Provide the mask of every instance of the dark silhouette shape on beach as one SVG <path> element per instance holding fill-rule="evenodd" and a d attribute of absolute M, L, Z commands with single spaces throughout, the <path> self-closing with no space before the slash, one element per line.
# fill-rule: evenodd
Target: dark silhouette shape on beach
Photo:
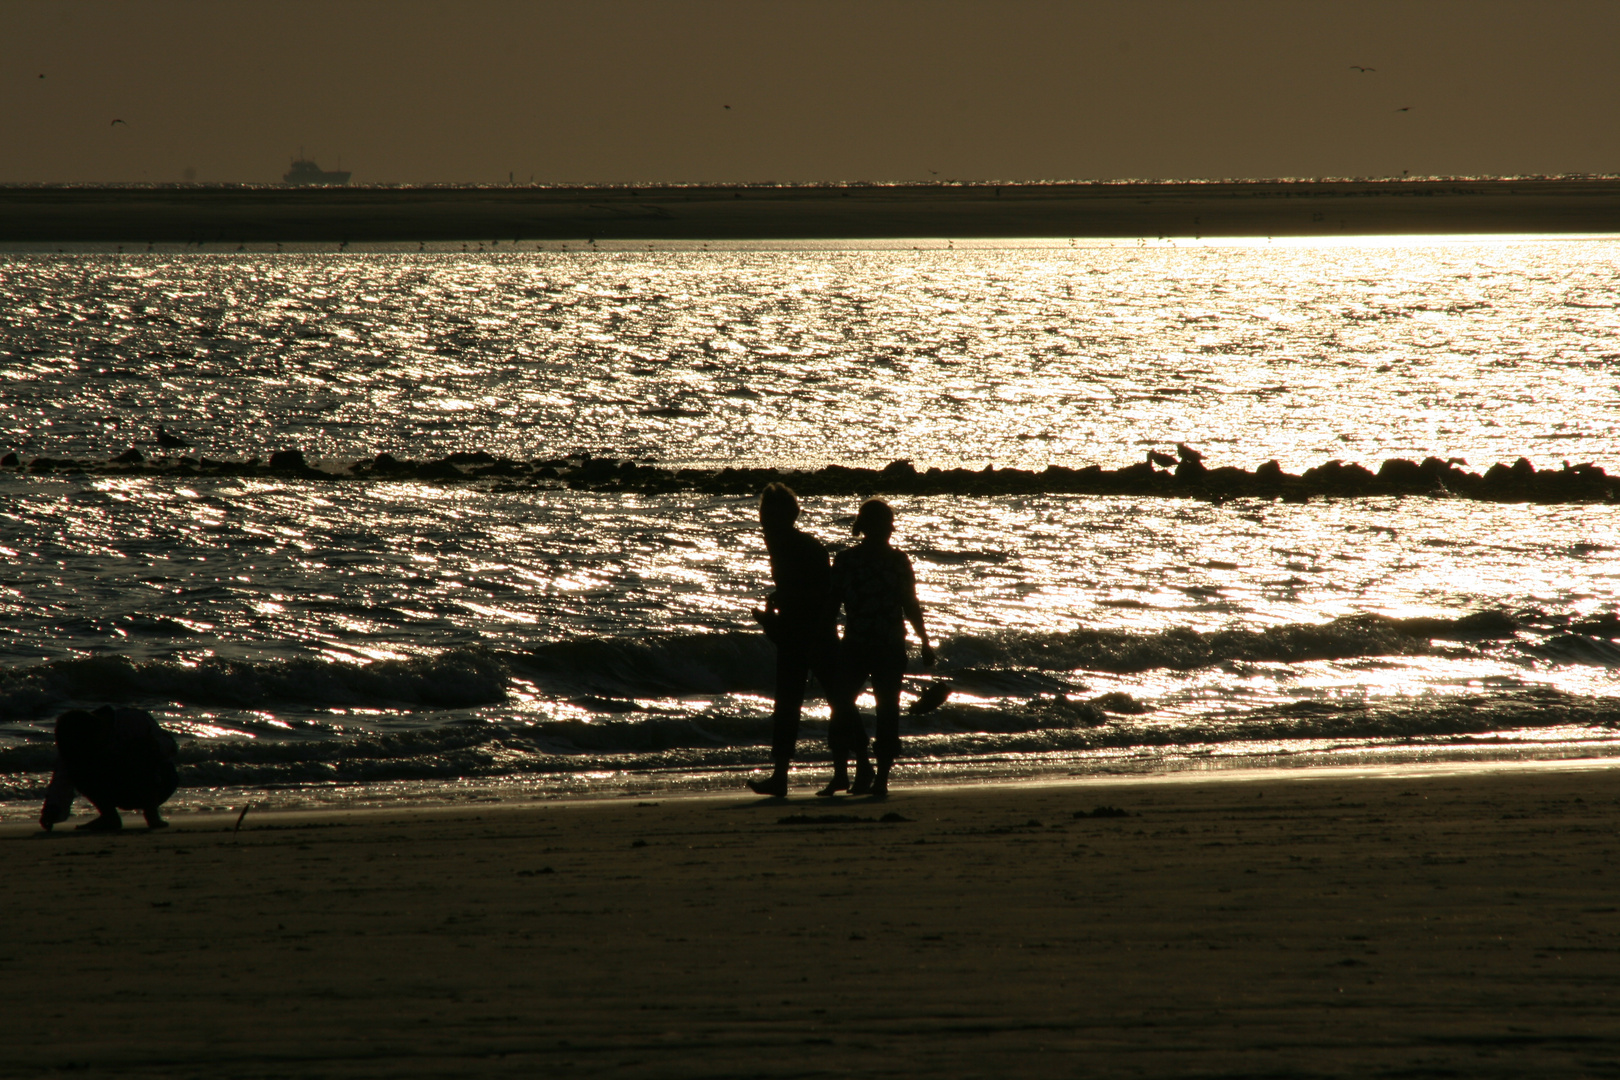
<path fill-rule="evenodd" d="M 1360 73 L 1367 73 L 1376 71 L 1375 68 L 1358 65 L 1350 65 L 1350 69 L 1358 71 Z"/>
<path fill-rule="evenodd" d="M 936 681 L 926 687 L 910 705 L 907 710 L 908 714 L 914 716 L 921 716 L 933 711 L 943 705 L 952 691 L 951 685 Z"/>
<path fill-rule="evenodd" d="M 167 827 L 159 809 L 178 787 L 178 776 L 174 762 L 178 752 L 174 739 L 144 710 L 103 706 L 93 711 L 71 710 L 58 717 L 55 727 L 57 762 L 41 812 L 40 825 L 47 831 L 69 818 L 75 793 L 82 793 L 95 807 L 99 816 L 78 828 L 91 831 L 117 831 L 123 827 L 119 809 L 141 810 L 150 829 Z"/>
<path fill-rule="evenodd" d="M 820 542 L 794 525 L 801 510 L 796 495 L 785 484 L 771 483 L 762 491 L 759 513 L 776 588 L 767 598 L 765 607 L 752 613 L 777 648 L 772 754 L 774 768 L 770 779 L 746 781 L 754 792 L 779 798 L 787 796 L 789 767 L 796 747 L 801 707 L 809 675 L 815 674 L 833 711 L 828 738 L 836 765 L 834 778 L 825 793 L 849 788 L 846 761 L 855 758 L 862 787 L 871 780 L 866 736 L 842 667 L 836 623 L 837 605 L 827 553 Z"/>
<path fill-rule="evenodd" d="M 899 752 L 900 693 L 907 660 L 906 625 L 909 621 L 919 637 L 923 664 L 931 666 L 935 659 L 916 592 L 914 571 L 909 558 L 890 544 L 894 526 L 894 510 L 882 499 L 869 499 L 861 505 L 851 531 L 863 538 L 856 546 L 843 550 L 834 559 L 833 578 L 844 613 L 844 635 L 841 643 L 845 674 L 853 696 L 870 680 L 876 705 L 876 722 L 873 748 L 878 767 L 869 792 L 875 797 L 886 796 L 889 773 Z"/>
<path fill-rule="evenodd" d="M 161 424 L 156 426 L 155 441 L 159 446 L 172 449 L 191 448 L 192 444 L 181 436 L 167 432 Z"/>
<path fill-rule="evenodd" d="M 1148 459 L 1151 464 L 1166 468 L 1171 468 L 1177 464 L 1177 459 L 1167 454 L 1151 449 L 1148 453 Z"/>

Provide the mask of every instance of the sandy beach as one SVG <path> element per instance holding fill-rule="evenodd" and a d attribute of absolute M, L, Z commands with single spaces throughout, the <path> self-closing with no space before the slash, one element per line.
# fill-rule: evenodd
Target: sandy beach
<path fill-rule="evenodd" d="M 22 993 L 0 1020 L 0 1076 L 308 1077 L 522 1075 L 706 1076 L 1612 1075 L 1620 1071 L 1620 898 L 1620 772 L 1568 763 L 1464 772 L 1412 769 L 1393 775 L 1300 772 L 897 790 L 886 803 L 811 798 L 808 773 L 786 804 L 739 795 L 381 812 L 278 814 L 176 815 L 172 829 L 107 836 L 0 828 L 10 918 L 0 963 Z"/>
<path fill-rule="evenodd" d="M 1419 234 L 1613 233 L 1620 230 L 1620 179 L 1536 178 L 1112 183 L 536 187 L 0 186 L 0 242 L 182 243 L 187 245 L 449 241 L 518 242 L 599 240 L 740 241 L 773 239 L 1283 237 Z"/>

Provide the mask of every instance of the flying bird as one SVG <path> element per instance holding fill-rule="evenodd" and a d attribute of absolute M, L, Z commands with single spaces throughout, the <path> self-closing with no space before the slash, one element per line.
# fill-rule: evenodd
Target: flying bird
<path fill-rule="evenodd" d="M 1361 73 L 1373 72 L 1377 69 L 1355 64 L 1349 66 L 1351 70 L 1355 70 Z"/>
<path fill-rule="evenodd" d="M 1411 110 L 1411 106 L 1397 108 L 1397 109 L 1393 111 L 1400 112 L 1407 112 Z"/>
<path fill-rule="evenodd" d="M 730 110 L 731 108 L 730 104 L 726 104 L 722 106 L 726 110 Z"/>
<path fill-rule="evenodd" d="M 127 122 L 120 118 L 116 118 L 111 121 L 110 126 L 114 126 L 122 124 L 127 126 Z"/>

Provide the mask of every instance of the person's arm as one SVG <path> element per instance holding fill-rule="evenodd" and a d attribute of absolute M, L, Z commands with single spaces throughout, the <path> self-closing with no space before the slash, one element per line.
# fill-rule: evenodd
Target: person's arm
<path fill-rule="evenodd" d="M 909 558 L 906 558 L 905 565 L 909 588 L 906 596 L 902 602 L 902 609 L 906 619 L 915 630 L 921 644 L 921 658 L 925 666 L 933 666 L 936 658 L 926 630 L 922 608 L 916 594 L 915 576 Z"/>
<path fill-rule="evenodd" d="M 76 793 L 75 787 L 61 767 L 59 760 L 47 789 L 39 821 L 42 827 L 48 831 L 57 823 L 67 820 L 71 815 L 71 809 Z"/>

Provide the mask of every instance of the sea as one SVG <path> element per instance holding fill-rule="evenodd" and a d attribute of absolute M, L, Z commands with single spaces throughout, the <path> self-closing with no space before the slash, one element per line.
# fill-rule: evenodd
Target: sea
<path fill-rule="evenodd" d="M 582 454 L 675 467 L 965 466 L 1127 465 L 1194 447 L 1211 467 L 1455 457 L 1478 471 L 1498 462 L 1620 464 L 1620 238 L 1516 236 L 1224 241 L 384 245 L 371 248 L 0 251 L 0 454 L 108 459 L 129 450 L 243 459 L 291 448 L 333 468 L 383 452 L 417 460 L 476 451 L 527 461 Z M 480 482 L 32 473 L 0 468 L 0 821 L 33 818 L 53 765 L 52 720 L 65 709 L 115 703 L 150 710 L 180 741 L 180 810 L 408 804 L 733 790 L 768 765 L 773 649 L 749 616 L 771 586 L 754 495 L 620 493 Z M 941 708 L 906 717 L 894 786 L 958 781 L 1620 758 L 1620 505 L 1481 502 L 1432 496 L 1312 500 L 970 495 L 891 498 L 940 661 L 907 674 L 905 701 L 942 682 L 952 693 Z M 832 548 L 847 544 L 857 498 L 805 497 L 801 524 Z M 807 702 L 797 778 L 818 784 L 827 767 L 825 701 Z M 158 425 L 193 448 L 154 447 Z"/>

